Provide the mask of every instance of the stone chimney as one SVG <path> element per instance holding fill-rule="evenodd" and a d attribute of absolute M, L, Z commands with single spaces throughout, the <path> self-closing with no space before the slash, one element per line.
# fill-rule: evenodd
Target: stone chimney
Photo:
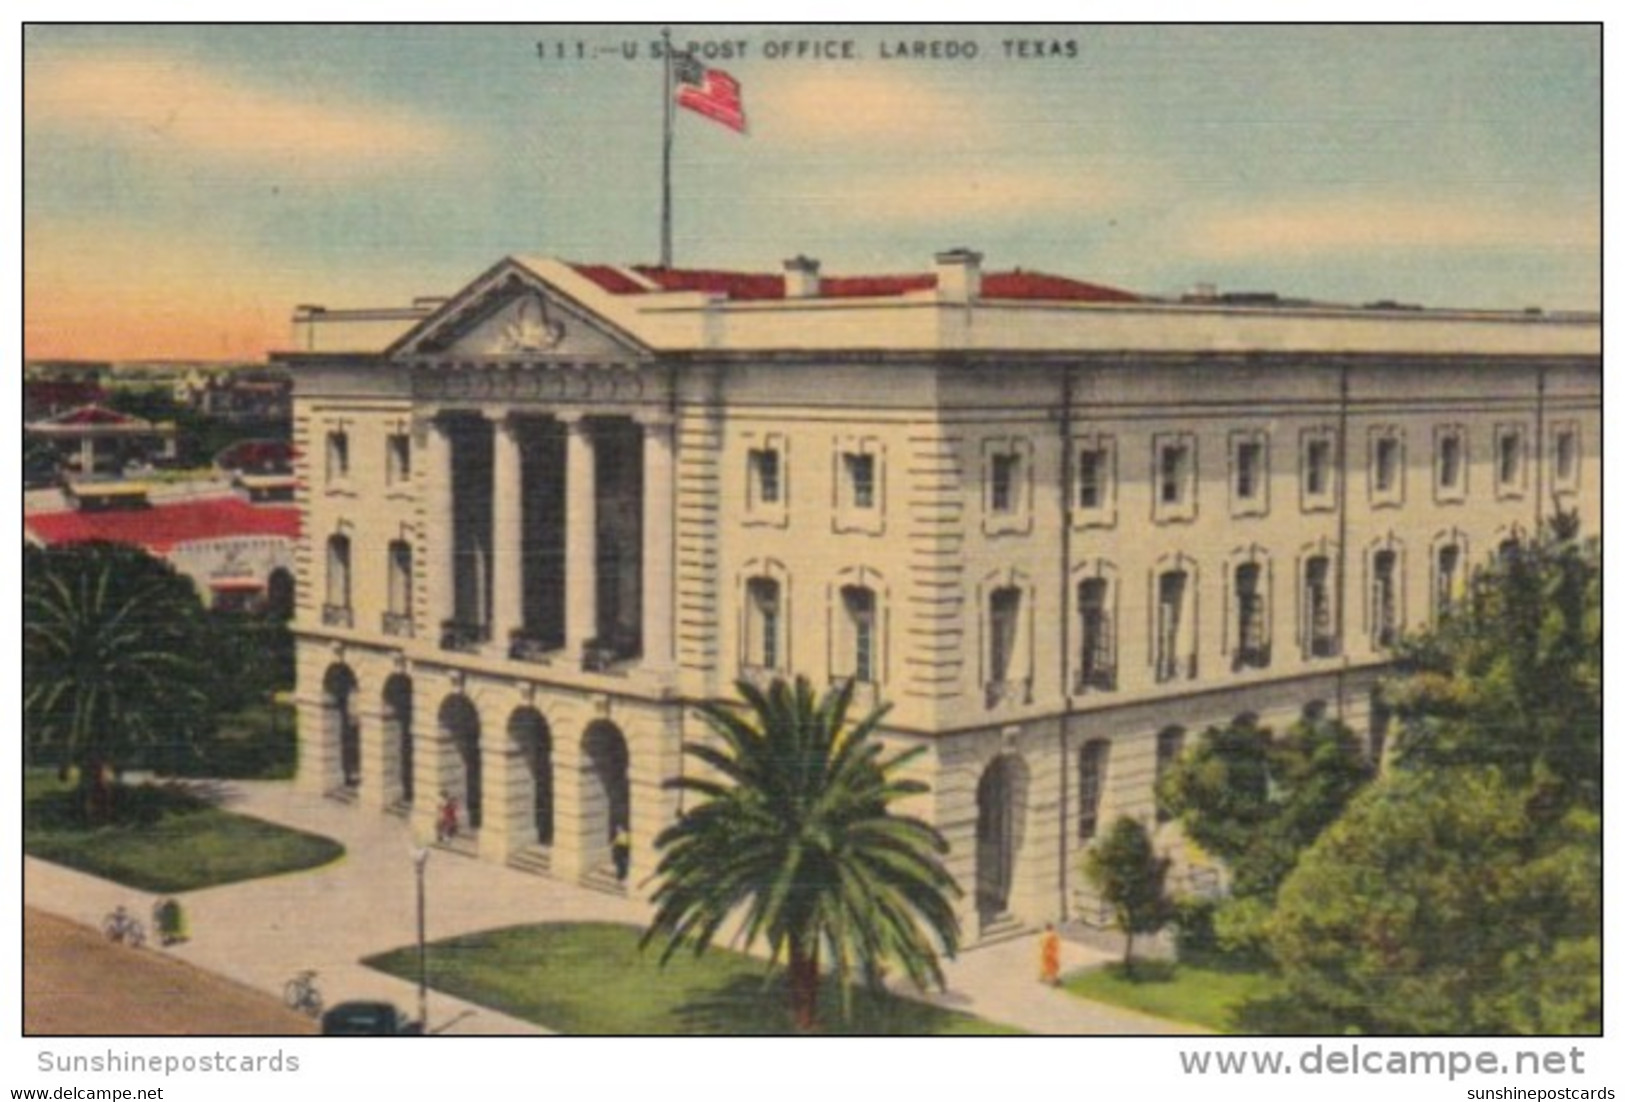
<path fill-rule="evenodd" d="M 940 302 L 969 303 L 981 296 L 981 273 L 982 254 L 966 248 L 959 247 L 936 254 L 937 291 Z"/>
<path fill-rule="evenodd" d="M 816 298 L 820 292 L 820 262 L 802 255 L 784 261 L 784 291 L 786 299 Z"/>

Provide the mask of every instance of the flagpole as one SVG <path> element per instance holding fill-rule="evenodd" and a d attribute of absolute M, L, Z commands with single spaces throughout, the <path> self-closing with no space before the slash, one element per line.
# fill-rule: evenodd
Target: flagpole
<path fill-rule="evenodd" d="M 672 190 L 671 183 L 674 113 L 672 78 L 672 43 L 669 29 L 663 29 L 664 78 L 662 91 L 663 105 L 663 131 L 660 262 L 661 268 L 670 268 L 672 264 Z"/>

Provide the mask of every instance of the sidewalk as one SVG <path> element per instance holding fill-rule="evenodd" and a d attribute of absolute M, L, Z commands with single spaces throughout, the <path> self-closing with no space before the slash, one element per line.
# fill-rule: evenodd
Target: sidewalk
<path fill-rule="evenodd" d="M 417 986 L 362 966 L 361 957 L 416 943 L 416 884 L 411 833 L 405 821 L 301 792 L 286 782 L 229 782 L 226 808 L 337 839 L 347 847 L 344 859 L 320 869 L 180 894 L 194 939 L 162 951 L 281 998 L 284 983 L 301 969 L 313 968 L 327 1005 L 349 999 L 384 999 L 416 1014 Z M 436 849 L 426 867 L 426 935 L 433 940 L 485 929 L 545 921 L 611 921 L 643 926 L 650 915 L 647 905 Z M 1085 1035 L 1195 1032 L 1192 1028 L 1072 997 L 1037 983 L 1035 936 L 966 952 L 946 966 L 949 991 L 928 1001 L 1039 1033 Z M 25 858 L 24 900 L 31 905 L 92 926 L 121 902 L 145 921 L 154 897 L 34 858 Z M 429 1030 L 451 1034 L 541 1034 L 545 1029 L 433 991 L 429 993 Z M 1106 960 L 1106 953 L 1063 941 L 1064 970 Z"/>

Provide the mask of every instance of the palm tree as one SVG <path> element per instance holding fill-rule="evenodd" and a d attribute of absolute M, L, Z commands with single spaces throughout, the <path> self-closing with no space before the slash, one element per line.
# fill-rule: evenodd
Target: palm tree
<path fill-rule="evenodd" d="M 25 556 L 23 616 L 24 652 L 24 728 L 27 759 L 80 768 L 88 783 L 100 777 L 104 764 L 135 762 L 162 767 L 206 733 L 211 710 L 208 637 L 201 606 L 189 582 L 167 565 L 134 547 L 92 543 L 41 551 L 30 549 Z M 105 803 L 91 813 L 105 814 Z"/>
<path fill-rule="evenodd" d="M 926 784 L 897 776 L 923 747 L 885 758 L 874 733 L 887 708 L 882 706 L 849 727 L 850 683 L 816 698 L 805 677 L 792 684 L 777 679 L 765 692 L 746 682 L 737 685 L 748 712 L 708 703 L 699 709 L 722 745 L 686 743 L 683 751 L 708 767 L 710 776 L 683 776 L 667 784 L 702 798 L 659 836 L 657 911 L 642 943 L 665 936 L 664 963 L 683 945 L 702 953 L 729 918 L 738 915 L 746 947 L 766 938 L 774 965 L 786 964 L 791 1016 L 798 1031 L 815 1028 L 821 959 L 827 960 L 846 993 L 855 974 L 874 987 L 888 966 L 898 966 L 919 987 L 944 984 L 939 958 L 957 950 L 959 931 L 951 900 L 961 891 L 940 860 L 948 844 L 930 824 L 891 811 L 893 801 L 927 791 Z"/>

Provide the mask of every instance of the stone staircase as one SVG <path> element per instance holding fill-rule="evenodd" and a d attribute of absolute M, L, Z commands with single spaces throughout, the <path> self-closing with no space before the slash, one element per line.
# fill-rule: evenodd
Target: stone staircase
<path fill-rule="evenodd" d="M 536 875 L 546 876 L 551 875 L 551 851 L 543 847 L 534 845 L 523 847 L 509 855 L 506 863 L 510 868 Z"/>
<path fill-rule="evenodd" d="M 613 866 L 599 866 L 588 871 L 580 881 L 581 886 L 601 893 L 624 898 L 628 895 L 626 885 L 615 877 Z"/>
<path fill-rule="evenodd" d="M 479 852 L 479 842 L 477 833 L 466 832 L 460 832 L 449 839 L 438 841 L 433 845 L 436 850 L 467 857 L 476 858 Z"/>
<path fill-rule="evenodd" d="M 1030 932 L 1029 927 L 1020 919 L 1007 913 L 996 916 L 982 922 L 976 946 L 983 947 L 1018 938 Z"/>

